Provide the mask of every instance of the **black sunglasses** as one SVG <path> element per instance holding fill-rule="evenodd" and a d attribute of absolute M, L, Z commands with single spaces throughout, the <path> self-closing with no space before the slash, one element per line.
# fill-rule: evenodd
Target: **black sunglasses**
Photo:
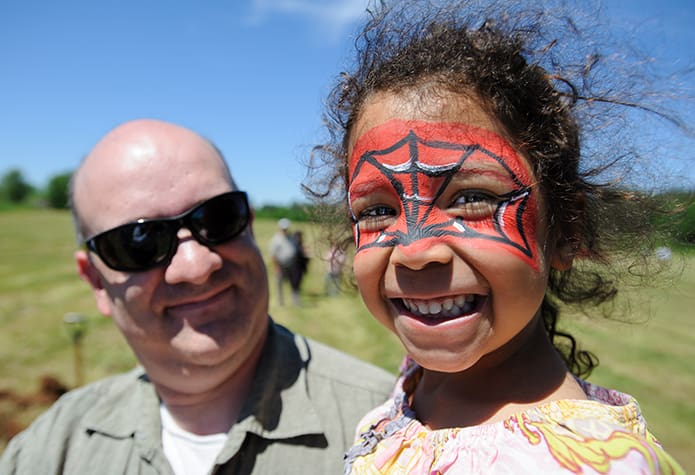
<path fill-rule="evenodd" d="M 142 219 L 113 228 L 86 239 L 85 244 L 88 249 L 96 253 L 106 265 L 115 270 L 131 272 L 144 271 L 166 263 L 175 255 L 178 245 L 177 231 L 183 227 L 188 228 L 198 242 L 209 247 L 220 244 L 236 237 L 246 228 L 250 219 L 250 211 L 246 193 L 241 191 L 232 191 L 210 198 L 178 216 L 158 219 Z"/>

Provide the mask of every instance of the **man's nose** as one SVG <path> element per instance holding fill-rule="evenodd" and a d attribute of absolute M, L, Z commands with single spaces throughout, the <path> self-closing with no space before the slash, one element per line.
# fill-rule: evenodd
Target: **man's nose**
<path fill-rule="evenodd" d="M 186 282 L 198 285 L 205 283 L 211 274 L 222 267 L 223 263 L 222 257 L 210 248 L 198 242 L 193 236 L 189 230 L 185 228 L 181 228 L 177 233 L 178 243 L 177 250 L 165 270 L 165 280 L 170 284 L 184 283 Z"/>

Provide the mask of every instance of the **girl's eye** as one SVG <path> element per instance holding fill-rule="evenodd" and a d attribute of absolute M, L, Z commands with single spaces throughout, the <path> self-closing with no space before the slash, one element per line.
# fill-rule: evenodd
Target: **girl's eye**
<path fill-rule="evenodd" d="M 460 193 L 453 201 L 449 208 L 450 213 L 465 220 L 479 220 L 491 218 L 497 210 L 499 203 L 503 200 L 497 195 L 489 192 L 476 190 L 467 190 Z"/>
<path fill-rule="evenodd" d="M 376 206 L 371 206 L 361 211 L 357 214 L 357 220 L 361 230 L 364 231 L 376 231 L 387 227 L 393 223 L 397 213 L 395 209 L 389 206 L 383 205 L 374 205 Z"/>

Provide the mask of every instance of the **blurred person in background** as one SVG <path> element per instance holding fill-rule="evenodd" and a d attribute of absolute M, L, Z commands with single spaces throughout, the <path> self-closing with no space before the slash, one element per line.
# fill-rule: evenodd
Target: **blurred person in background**
<path fill-rule="evenodd" d="M 290 230 L 291 222 L 288 218 L 283 218 L 278 221 L 278 231 L 272 236 L 269 246 L 269 250 L 273 264 L 277 296 L 279 305 L 284 305 L 284 293 L 283 289 L 285 281 L 291 284 L 293 273 L 297 267 L 299 257 L 296 246 L 291 237 Z M 290 284 L 293 302 L 295 305 L 299 305 L 299 293 Z"/>

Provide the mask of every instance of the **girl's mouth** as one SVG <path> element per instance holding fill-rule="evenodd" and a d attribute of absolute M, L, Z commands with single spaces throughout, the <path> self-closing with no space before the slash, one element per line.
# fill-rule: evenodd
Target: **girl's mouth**
<path fill-rule="evenodd" d="M 412 299 L 408 298 L 392 299 L 397 308 L 401 308 L 416 317 L 428 319 L 448 319 L 468 315 L 480 310 L 487 296 L 475 294 L 466 294 L 462 295 L 431 299 Z"/>

